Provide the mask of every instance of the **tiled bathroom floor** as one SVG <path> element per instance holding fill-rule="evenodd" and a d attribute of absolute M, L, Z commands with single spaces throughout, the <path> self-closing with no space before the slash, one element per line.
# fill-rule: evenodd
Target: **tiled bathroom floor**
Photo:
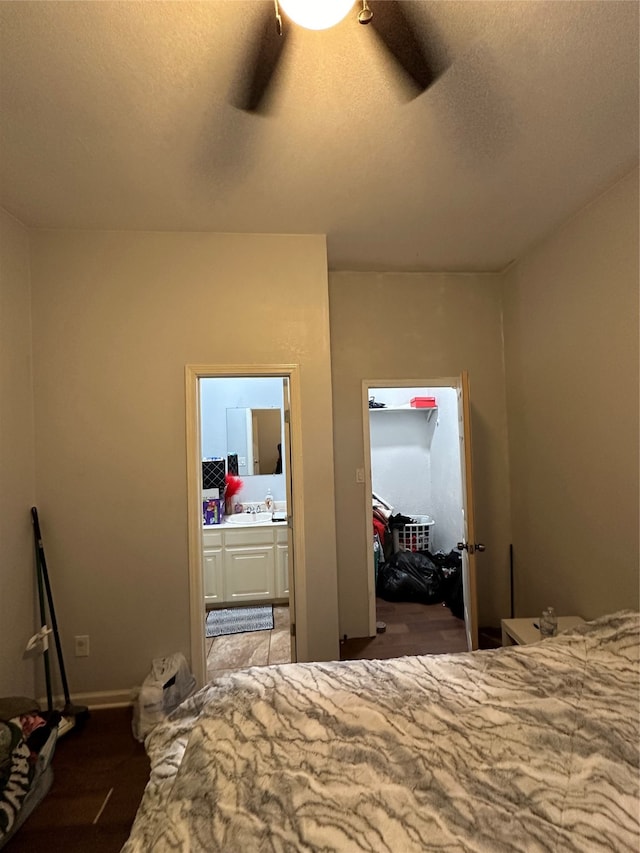
<path fill-rule="evenodd" d="M 252 666 L 262 666 L 291 662 L 289 607 L 274 605 L 274 628 L 269 631 L 257 631 L 241 634 L 233 634 L 207 639 L 207 676 L 209 680 L 229 672 Z"/>

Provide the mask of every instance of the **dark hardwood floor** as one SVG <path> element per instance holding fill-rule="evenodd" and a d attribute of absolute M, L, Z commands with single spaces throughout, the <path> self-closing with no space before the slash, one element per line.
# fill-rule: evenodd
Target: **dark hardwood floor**
<path fill-rule="evenodd" d="M 340 655 L 342 660 L 357 659 L 382 659 L 417 654 L 440 654 L 467 651 L 467 646 L 464 621 L 455 617 L 444 604 L 428 605 L 404 602 L 391 603 L 378 598 L 375 603 L 377 620 L 386 623 L 386 630 L 372 638 L 349 638 L 340 642 Z M 501 630 L 496 627 L 479 627 L 479 649 L 492 649 L 501 646 Z"/>
<path fill-rule="evenodd" d="M 127 838 L 149 774 L 149 764 L 143 745 L 134 739 L 131 730 L 132 708 L 120 708 L 105 710 L 94 710 L 81 728 L 73 729 L 58 740 L 53 760 L 54 781 L 51 790 L 4 849 L 10 853 L 118 853 Z"/>
<path fill-rule="evenodd" d="M 377 621 L 386 623 L 386 630 L 372 638 L 348 638 L 340 644 L 341 659 L 384 659 L 407 655 L 453 653 L 467 650 L 464 621 L 454 617 L 449 608 L 441 604 L 426 605 L 417 603 L 401 602 L 393 603 L 377 598 L 376 605 Z"/>

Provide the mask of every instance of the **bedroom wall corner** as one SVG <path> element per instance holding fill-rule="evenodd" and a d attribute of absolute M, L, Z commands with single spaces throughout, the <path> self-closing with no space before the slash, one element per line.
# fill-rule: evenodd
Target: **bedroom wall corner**
<path fill-rule="evenodd" d="M 614 610 L 640 607 L 638 534 L 639 512 L 638 406 L 639 176 L 637 168 L 580 211 L 506 272 L 504 283 L 504 318 L 514 555 L 516 616 L 534 614 L 550 603 L 561 613 L 591 618 Z"/>
<path fill-rule="evenodd" d="M 35 659 L 23 657 L 26 643 L 35 630 L 34 548 L 29 510 L 35 501 L 34 446 L 32 379 L 30 260 L 29 235 L 27 229 L 0 207 L 0 480 L 2 487 L 0 498 L 0 600 L 3 604 L 0 622 L 0 695 L 35 695 Z"/>

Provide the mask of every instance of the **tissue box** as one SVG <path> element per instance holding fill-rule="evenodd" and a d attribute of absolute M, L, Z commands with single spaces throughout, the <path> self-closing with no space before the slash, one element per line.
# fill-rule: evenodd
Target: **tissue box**
<path fill-rule="evenodd" d="M 432 408 L 436 406 L 436 397 L 415 397 L 410 399 L 410 403 L 411 407 L 418 408 Z"/>
<path fill-rule="evenodd" d="M 206 525 L 212 525 L 221 524 L 224 518 L 224 500 L 220 499 L 211 499 L 203 501 L 203 523 Z"/>

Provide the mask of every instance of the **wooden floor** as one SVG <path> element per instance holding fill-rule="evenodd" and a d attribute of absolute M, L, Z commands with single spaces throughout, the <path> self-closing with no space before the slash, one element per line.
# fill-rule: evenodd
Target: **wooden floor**
<path fill-rule="evenodd" d="M 447 607 L 442 604 L 428 605 L 403 602 L 394 603 L 376 599 L 376 621 L 386 623 L 386 630 L 372 638 L 349 638 L 340 644 L 341 660 L 358 659 L 384 659 L 407 655 L 453 653 L 467 650 L 464 621 L 456 618 Z"/>
<path fill-rule="evenodd" d="M 81 729 L 73 729 L 58 740 L 53 760 L 54 781 L 51 790 L 2 851 L 13 853 L 118 853 L 127 838 L 149 774 L 149 764 L 143 745 L 134 739 L 131 732 L 132 708 L 94 710 Z"/>

